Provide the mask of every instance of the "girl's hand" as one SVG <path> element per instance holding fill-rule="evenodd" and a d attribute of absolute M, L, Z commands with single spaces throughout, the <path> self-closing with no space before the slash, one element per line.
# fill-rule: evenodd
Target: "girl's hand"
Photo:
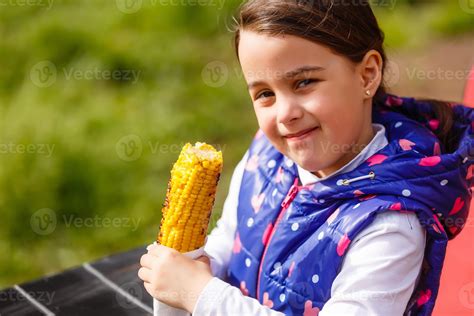
<path fill-rule="evenodd" d="M 191 314 L 199 296 L 205 286 L 213 278 L 208 257 L 201 257 L 196 260 L 191 259 L 177 251 L 159 244 L 154 244 L 147 247 L 148 253 L 143 255 L 140 261 L 141 267 L 138 272 L 138 276 L 144 281 L 144 287 L 151 296 L 170 306 L 186 310 Z"/>

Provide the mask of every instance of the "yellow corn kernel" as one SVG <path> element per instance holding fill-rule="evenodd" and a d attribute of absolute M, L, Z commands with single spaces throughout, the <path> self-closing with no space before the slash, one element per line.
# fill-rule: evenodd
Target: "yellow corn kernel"
<path fill-rule="evenodd" d="M 203 247 L 214 202 L 223 162 L 222 153 L 210 145 L 203 143 L 196 143 L 194 147 L 188 143 L 183 148 L 176 162 L 173 166 L 165 200 L 162 210 L 162 217 L 160 231 L 157 240 L 160 244 L 170 247 L 184 253 Z"/>

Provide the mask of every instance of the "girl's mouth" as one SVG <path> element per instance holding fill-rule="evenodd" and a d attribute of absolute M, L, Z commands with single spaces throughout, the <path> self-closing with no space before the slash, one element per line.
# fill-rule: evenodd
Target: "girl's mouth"
<path fill-rule="evenodd" d="M 301 131 L 296 133 L 285 135 L 283 137 L 290 141 L 296 141 L 301 140 L 309 136 L 320 127 L 318 126 L 316 127 L 314 127 L 307 129 Z"/>

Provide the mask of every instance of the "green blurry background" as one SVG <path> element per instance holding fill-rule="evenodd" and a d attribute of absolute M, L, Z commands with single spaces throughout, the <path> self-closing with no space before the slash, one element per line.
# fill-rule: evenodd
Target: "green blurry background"
<path fill-rule="evenodd" d="M 234 55 L 230 30 L 232 16 L 241 1 L 229 0 L 186 1 L 176 0 L 49 0 L 0 0 L 0 213 L 0 288 L 32 279 L 108 255 L 152 242 L 156 235 L 171 165 L 185 142 L 206 141 L 223 149 L 225 165 L 215 209 L 213 225 L 220 213 L 233 168 L 245 151 L 257 127 L 244 82 Z M 380 0 L 375 7 L 379 21 L 386 33 L 388 51 L 409 60 L 413 54 L 423 55 L 437 43 L 460 37 L 462 43 L 474 40 L 474 11 L 455 1 L 428 2 Z M 393 89 L 403 90 L 404 80 Z M 462 81 L 454 84 L 462 88 Z"/>

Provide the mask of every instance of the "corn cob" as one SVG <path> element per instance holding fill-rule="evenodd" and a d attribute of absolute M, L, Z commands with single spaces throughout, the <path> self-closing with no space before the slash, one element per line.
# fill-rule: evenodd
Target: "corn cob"
<path fill-rule="evenodd" d="M 184 253 L 200 248 L 204 245 L 217 187 L 223 163 L 222 153 L 215 150 L 211 145 L 197 142 L 194 147 L 189 143 L 184 146 L 176 162 L 172 168 L 165 201 L 163 205 L 160 232 L 157 239 L 159 243 Z"/>

